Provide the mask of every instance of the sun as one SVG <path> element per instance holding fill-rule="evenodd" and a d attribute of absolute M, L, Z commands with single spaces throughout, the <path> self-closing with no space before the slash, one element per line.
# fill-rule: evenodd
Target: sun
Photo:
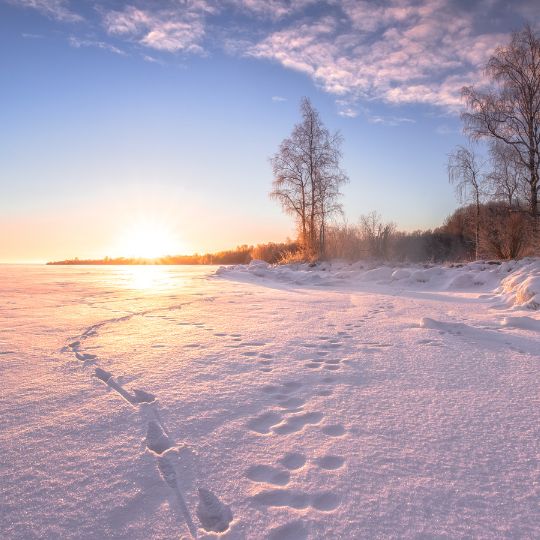
<path fill-rule="evenodd" d="M 162 257 L 166 255 L 172 255 L 179 254 L 181 248 L 178 239 L 166 225 L 157 221 L 144 220 L 140 220 L 127 227 L 120 235 L 116 251 L 122 256 L 133 258 L 143 258 L 152 259 Z"/>

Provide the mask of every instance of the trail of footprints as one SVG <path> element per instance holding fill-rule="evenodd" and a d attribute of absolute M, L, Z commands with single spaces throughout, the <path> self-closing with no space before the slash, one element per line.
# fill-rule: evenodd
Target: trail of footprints
<path fill-rule="evenodd" d="M 133 407 L 152 407 L 154 419 L 148 422 L 145 441 L 146 447 L 156 458 L 158 469 L 163 479 L 176 495 L 179 507 L 192 537 L 197 538 L 197 530 L 179 487 L 174 461 L 177 456 L 178 448 L 159 419 L 156 396 L 141 389 L 127 390 L 114 378 L 113 374 L 97 366 L 98 355 L 82 351 L 82 343 L 86 339 L 97 335 L 100 328 L 106 324 L 127 320 L 136 315 L 149 316 L 175 320 L 171 317 L 142 312 L 99 323 L 88 328 L 75 340 L 62 350 L 70 352 L 86 366 L 94 366 L 94 376 L 117 393 Z M 268 384 L 262 387 L 262 391 L 273 399 L 276 410 L 267 411 L 252 418 L 246 423 L 249 430 L 260 435 L 286 436 L 311 427 L 317 429 L 326 437 L 342 437 L 347 433 L 343 424 L 326 421 L 324 413 L 312 410 L 304 411 L 309 399 L 299 394 L 303 386 L 300 381 L 289 381 L 279 385 Z M 291 482 L 291 474 L 308 465 L 307 457 L 300 453 L 287 453 L 275 464 L 254 464 L 246 470 L 246 478 L 257 484 L 265 484 L 273 487 L 259 492 L 253 498 L 254 503 L 269 507 L 288 507 L 294 509 L 312 508 L 326 513 L 335 510 L 340 504 L 340 496 L 330 491 L 312 494 L 285 487 Z M 353 339 L 353 332 L 366 322 L 392 305 L 378 305 L 354 323 L 345 323 L 344 330 L 335 332 L 331 335 L 319 335 L 316 343 L 303 343 L 304 347 L 317 350 L 313 358 L 304 364 L 309 370 L 339 371 L 342 359 L 334 357 L 345 341 Z M 224 348 L 243 349 L 241 356 L 256 360 L 261 371 L 267 373 L 273 370 L 274 355 L 262 349 L 267 343 L 263 341 L 245 340 L 240 333 L 217 332 L 205 323 L 196 321 L 188 322 L 184 321 L 176 323 L 181 326 L 191 326 L 211 333 L 214 337 L 228 340 Z M 196 514 L 204 531 L 221 533 L 228 530 L 233 519 L 232 511 L 209 490 L 199 487 Z M 307 533 L 301 521 L 289 523 L 271 530 L 269 538 L 279 540 L 307 538 Z M 344 457 L 328 454 L 312 460 L 315 466 L 326 471 L 336 471 L 345 465 Z M 333 393 L 330 385 L 336 381 L 330 376 L 320 378 L 321 386 L 313 391 L 315 396 L 329 396 Z M 359 342 L 363 347 L 362 352 L 374 352 L 390 345 L 377 342 Z M 187 349 L 196 349 L 202 347 L 199 342 L 185 344 Z M 161 344 L 154 344 L 154 348 L 166 347 Z M 327 323 L 332 330 L 335 324 Z"/>
<path fill-rule="evenodd" d="M 308 466 L 314 466 L 329 474 L 335 474 L 346 465 L 346 459 L 341 455 L 328 454 L 316 457 L 310 462 L 304 454 L 297 452 L 284 454 L 276 463 L 256 463 L 246 468 L 245 475 L 253 484 L 262 488 L 252 498 L 253 504 L 265 507 L 282 507 L 297 510 L 311 509 L 322 512 L 331 512 L 337 509 L 341 503 L 339 494 L 330 490 L 314 493 L 288 487 L 294 479 L 294 473 Z M 272 400 L 271 408 L 249 419 L 246 425 L 249 430 L 258 435 L 283 437 L 309 429 L 319 430 L 322 436 L 330 438 L 339 438 L 348 434 L 345 426 L 326 418 L 324 412 L 311 408 L 310 401 L 316 396 L 326 397 L 332 395 L 332 384 L 337 381 L 330 374 L 320 378 L 311 395 L 306 395 L 304 385 L 299 381 L 292 380 L 279 384 L 265 384 L 260 390 Z M 332 330 L 331 334 L 318 336 L 313 343 L 299 343 L 309 350 L 314 349 L 310 359 L 304 364 L 309 370 L 339 372 L 343 361 L 338 356 L 344 341 L 353 339 L 355 330 L 362 327 L 363 323 L 387 309 L 393 308 L 392 304 L 381 304 L 368 312 L 356 322 L 345 323 L 343 330 L 336 330 L 333 322 L 326 325 Z M 301 540 L 308 538 L 308 532 L 302 520 L 296 520 L 272 529 L 268 538 L 275 540 Z M 392 345 L 375 341 L 360 341 L 358 350 L 362 352 L 376 352 Z"/>
<path fill-rule="evenodd" d="M 187 527 L 192 538 L 198 538 L 197 528 L 194 523 L 181 491 L 174 462 L 178 459 L 178 448 L 159 419 L 159 413 L 156 396 L 141 389 L 134 388 L 128 391 L 114 378 L 113 374 L 97 366 L 98 355 L 82 351 L 82 346 L 85 339 L 98 335 L 99 328 L 106 324 L 126 320 L 136 315 L 147 315 L 148 311 L 99 323 L 88 328 L 75 340 L 70 342 L 62 351 L 69 352 L 86 367 L 94 366 L 93 376 L 116 392 L 133 407 L 152 407 L 151 411 L 153 419 L 148 421 L 145 440 L 146 449 L 156 457 L 158 469 L 162 478 L 175 494 L 179 509 L 184 518 Z M 225 504 L 210 490 L 200 487 L 198 491 L 198 503 L 195 511 L 200 524 L 205 531 L 210 532 L 222 533 L 228 530 L 233 520 L 233 515 L 230 507 Z"/>
<path fill-rule="evenodd" d="M 309 508 L 321 512 L 331 512 L 337 509 L 341 502 L 338 494 L 330 490 L 312 493 L 302 490 L 288 487 L 298 472 L 306 467 L 313 466 L 332 474 L 346 465 L 345 457 L 328 453 L 309 461 L 302 452 L 288 452 L 274 463 L 256 463 L 248 467 L 245 472 L 246 478 L 262 489 L 252 496 L 252 501 L 256 506 L 288 508 L 294 510 L 304 510 Z M 261 436 L 286 436 L 307 429 L 318 429 L 324 437 L 341 437 L 347 433 L 344 425 L 327 420 L 323 412 L 311 409 L 310 403 L 315 396 L 328 396 L 332 394 L 331 386 L 336 380 L 330 376 L 325 376 L 320 379 L 321 387 L 316 387 L 311 395 L 305 393 L 306 389 L 300 381 L 293 380 L 278 384 L 267 384 L 262 387 L 262 391 L 273 403 L 273 409 L 262 413 L 250 419 L 247 424 L 248 429 Z M 308 533 L 301 521 L 293 521 L 271 530 L 268 538 L 276 540 L 299 539 L 307 538 Z"/>

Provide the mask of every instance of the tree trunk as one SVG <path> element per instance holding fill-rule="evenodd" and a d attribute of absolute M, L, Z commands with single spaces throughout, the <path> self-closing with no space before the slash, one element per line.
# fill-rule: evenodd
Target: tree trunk
<path fill-rule="evenodd" d="M 478 260 L 479 256 L 479 248 L 480 226 L 480 204 L 479 195 L 477 191 L 476 196 L 476 219 L 475 242 L 475 259 Z"/>

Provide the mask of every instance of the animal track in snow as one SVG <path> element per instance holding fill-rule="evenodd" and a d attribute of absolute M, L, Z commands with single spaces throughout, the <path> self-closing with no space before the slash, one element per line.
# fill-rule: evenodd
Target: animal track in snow
<path fill-rule="evenodd" d="M 275 433 L 282 435 L 293 433 L 302 430 L 306 426 L 312 424 L 318 424 L 322 419 L 324 415 L 319 412 L 309 412 L 290 416 L 281 424 L 272 428 Z"/>
<path fill-rule="evenodd" d="M 321 367 L 319 363 L 313 362 L 309 362 L 305 364 L 306 367 L 312 369 L 316 369 Z"/>
<path fill-rule="evenodd" d="M 325 492 L 314 495 L 309 494 L 301 491 L 285 489 L 273 489 L 261 492 L 255 495 L 252 499 L 257 503 L 271 507 L 287 507 L 300 510 L 311 507 L 320 511 L 331 511 L 338 507 L 340 501 L 338 496 L 331 492 Z"/>
<path fill-rule="evenodd" d="M 269 394 L 273 394 L 278 398 L 287 396 L 289 394 L 294 393 L 300 389 L 303 384 L 297 381 L 289 381 L 279 386 L 277 385 L 266 385 L 262 387 L 262 391 Z"/>
<path fill-rule="evenodd" d="M 290 470 L 295 470 L 299 469 L 304 466 L 306 462 L 306 458 L 303 454 L 297 453 L 287 453 L 279 462 L 285 467 Z"/>
<path fill-rule="evenodd" d="M 306 400 L 302 398 L 293 396 L 289 397 L 286 396 L 278 399 L 278 405 L 285 409 L 296 409 L 301 408 L 305 404 Z"/>
<path fill-rule="evenodd" d="M 308 533 L 304 525 L 301 521 L 294 521 L 275 528 L 271 529 L 269 533 L 268 540 L 307 540 L 308 536 Z"/>
<path fill-rule="evenodd" d="M 322 457 L 317 459 L 316 458 L 316 463 L 320 468 L 328 470 L 333 470 L 338 469 L 344 465 L 345 459 L 339 456 L 331 455 L 326 455 Z"/>
<path fill-rule="evenodd" d="M 251 430 L 261 434 L 268 434 L 273 426 L 278 424 L 282 421 L 282 417 L 279 413 L 270 411 L 262 414 L 252 419 L 248 422 L 247 427 Z"/>
<path fill-rule="evenodd" d="M 288 471 L 284 471 L 268 465 L 256 465 L 249 467 L 246 473 L 247 478 L 255 482 L 260 482 L 283 486 L 287 485 L 290 479 L 290 475 Z"/>

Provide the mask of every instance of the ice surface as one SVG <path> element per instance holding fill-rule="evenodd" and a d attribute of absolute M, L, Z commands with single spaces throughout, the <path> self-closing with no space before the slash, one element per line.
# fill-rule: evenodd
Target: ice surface
<path fill-rule="evenodd" d="M 457 267 L 381 266 L 363 262 L 273 267 L 261 262 L 226 268 L 176 267 L 0 267 L 0 410 L 1 538 L 136 539 L 205 538 L 293 540 L 343 538 L 540 538 L 539 400 L 540 318 L 540 261 L 529 259 L 498 264 L 479 262 Z"/>

